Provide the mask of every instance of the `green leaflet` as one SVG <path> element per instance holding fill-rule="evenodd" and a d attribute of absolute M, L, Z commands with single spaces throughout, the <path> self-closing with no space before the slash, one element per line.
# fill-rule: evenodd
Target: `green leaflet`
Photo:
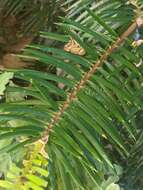
<path fill-rule="evenodd" d="M 33 79 L 37 80 L 40 79 L 52 81 L 56 82 L 60 82 L 66 85 L 71 88 L 73 86 L 74 82 L 75 81 L 72 81 L 66 78 L 66 80 L 64 77 L 55 75 L 50 73 L 46 73 L 46 72 L 44 73 L 39 71 L 31 70 L 25 69 L 27 70 L 15 70 L 14 72 L 16 77 L 26 80 L 27 79 L 29 81 Z"/>
<path fill-rule="evenodd" d="M 40 51 L 28 49 L 25 49 L 25 51 L 26 53 L 31 55 L 35 57 L 35 58 L 43 63 L 48 64 L 46 65 L 50 65 L 50 64 L 58 68 L 60 68 L 67 72 L 67 73 L 72 75 L 75 79 L 79 80 L 81 76 L 80 70 L 75 67 L 75 66 L 65 63 L 65 62 L 48 55 L 49 54 L 41 53 Z"/>
<path fill-rule="evenodd" d="M 48 182 L 34 175 L 28 174 L 30 175 L 26 175 L 25 177 L 32 182 L 38 186 L 46 187 L 48 183 L 46 183 Z"/>
<path fill-rule="evenodd" d="M 40 32 L 40 36 L 43 38 L 46 38 L 58 41 L 67 42 L 68 42 L 69 38 L 68 36 L 58 34 L 54 33 L 46 32 Z"/>
<path fill-rule="evenodd" d="M 91 64 L 86 58 L 78 56 L 79 55 L 76 55 L 66 52 L 63 50 L 56 48 L 47 47 L 40 45 L 34 45 L 36 46 L 29 45 L 31 46 L 27 46 L 34 49 L 38 49 L 43 51 L 44 52 L 51 53 L 49 52 L 53 53 L 53 56 L 57 57 L 61 59 L 61 58 L 70 60 L 76 63 L 79 63 L 80 65 L 86 67 L 84 68 L 89 68 L 90 64 Z"/>
<path fill-rule="evenodd" d="M 7 72 L 0 74 L 0 95 L 3 95 L 6 88 L 6 85 L 9 83 L 10 79 L 14 78 L 13 77 L 13 73 L 11 72 Z"/>
<path fill-rule="evenodd" d="M 4 180 L 0 180 L 0 186 L 6 189 L 10 189 L 9 190 L 12 188 L 14 188 L 14 184 L 11 182 L 6 181 Z"/>

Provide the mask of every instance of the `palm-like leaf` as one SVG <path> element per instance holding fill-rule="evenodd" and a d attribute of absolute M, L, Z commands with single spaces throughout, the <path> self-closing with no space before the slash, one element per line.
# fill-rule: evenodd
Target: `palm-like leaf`
<path fill-rule="evenodd" d="M 65 77 L 59 77 L 53 74 L 45 73 L 29 70 L 20 70 L 14 71 L 15 77 L 24 80 L 30 84 L 26 87 L 10 86 L 6 90 L 10 92 L 22 92 L 27 96 L 33 97 L 39 101 L 33 102 L 25 101 L 24 104 L 20 102 L 1 104 L 1 113 L 0 117 L 4 132 L 0 136 L 1 139 L 26 135 L 33 140 L 38 139 L 44 130 L 49 131 L 46 127 L 52 124 L 49 140 L 46 148 L 51 159 L 49 169 L 51 174 L 49 178 L 51 189 L 98 189 L 102 189 L 101 184 L 105 173 L 110 169 L 114 174 L 114 160 L 111 159 L 112 151 L 116 150 L 124 159 L 128 156 L 131 146 L 126 139 L 128 138 L 132 144 L 136 141 L 136 129 L 135 118 L 139 110 L 142 110 L 142 65 L 136 66 L 141 61 L 138 57 L 138 51 L 135 53 L 130 44 L 131 39 L 116 49 L 107 54 L 104 54 L 105 48 L 114 43 L 117 33 L 114 29 L 108 26 L 98 15 L 94 15 L 93 11 L 87 11 L 90 18 L 104 29 L 104 35 L 95 30 L 87 28 L 86 24 L 80 23 L 67 19 L 63 25 L 70 34 L 86 51 L 86 56 L 82 57 L 54 48 L 36 45 L 31 46 L 24 51 L 23 58 L 31 58 L 48 65 L 52 65 L 56 68 L 60 68 L 65 71 Z M 101 63 L 105 63 L 102 68 L 99 68 L 95 76 L 91 71 L 89 78 L 87 75 L 88 71 L 94 63 L 99 62 L 99 56 Z M 13 120 L 18 120 L 25 121 L 25 126 L 9 128 L 7 122 Z M 81 34 L 85 35 L 89 38 L 85 41 L 74 32 L 75 28 Z M 41 35 L 59 40 L 59 35 L 43 34 Z M 61 89 L 56 88 L 59 82 L 64 83 L 66 93 Z M 61 106 L 62 101 L 66 100 L 66 95 L 71 89 L 72 88 L 74 93 L 67 96 L 67 100 L 64 104 L 65 107 Z M 94 43 L 89 44 L 90 39 L 99 39 L 96 47 Z M 11 150 L 17 146 L 17 142 L 5 148 Z M 56 101 L 55 98 L 51 98 L 51 94 L 59 97 L 59 101 Z M 61 40 L 67 42 L 67 36 L 62 36 Z M 72 76 L 73 80 L 69 81 L 68 76 Z M 83 89 L 78 85 L 83 83 Z M 110 155 L 109 148 L 106 143 L 110 145 Z M 24 143 L 18 145 L 20 146 L 24 145 Z M 126 22 L 126 27 L 129 25 Z M 60 108 L 58 112 L 58 105 Z M 26 139 L 25 143 L 28 143 Z"/>

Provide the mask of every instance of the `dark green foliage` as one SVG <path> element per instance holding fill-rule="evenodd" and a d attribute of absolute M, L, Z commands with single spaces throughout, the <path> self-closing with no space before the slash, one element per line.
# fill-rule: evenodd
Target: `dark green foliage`
<path fill-rule="evenodd" d="M 91 190 L 106 189 L 104 183 L 108 177 L 115 176 L 120 176 L 116 167 L 119 164 L 123 167 L 124 173 L 121 183 L 125 189 L 128 188 L 127 178 L 130 182 L 130 175 L 134 184 L 136 183 L 141 185 L 138 189 L 142 188 L 141 174 L 142 170 L 142 131 L 139 126 L 142 118 L 138 113 L 142 113 L 143 107 L 142 103 L 143 97 L 142 75 L 143 69 L 139 55 L 138 49 L 134 49 L 131 44 L 133 40 L 133 36 L 129 36 L 129 38 L 116 49 L 106 60 L 101 68 L 87 81 L 85 86 L 77 94 L 76 98 L 65 111 L 60 120 L 54 127 L 50 135 L 48 143 L 46 147 L 49 157 L 49 189 L 54 190 L 78 190 L 87 189 Z M 1 113 L 0 116 L 1 130 L 0 139 L 9 138 L 14 139 L 13 143 L 5 146 L 1 151 L 10 151 L 17 150 L 26 144 L 28 144 L 39 139 L 53 116 L 63 102 L 67 98 L 67 94 L 72 90 L 81 79 L 84 74 L 90 69 L 91 65 L 95 64 L 106 50 L 122 33 L 132 22 L 134 11 L 133 6 L 123 1 L 114 0 L 112 5 L 111 1 L 87 1 L 86 8 L 83 5 L 83 10 L 77 8 L 75 13 L 75 5 L 79 6 L 78 1 L 66 1 L 73 4 L 70 8 L 70 18 L 63 19 L 62 25 L 62 29 L 66 31 L 66 35 L 55 34 L 43 32 L 40 35 L 45 38 L 67 43 L 71 37 L 77 41 L 86 52 L 84 57 L 65 52 L 62 48 L 49 47 L 46 45 L 32 45 L 26 48 L 20 57 L 27 60 L 36 61 L 37 65 L 41 63 L 48 66 L 52 66 L 53 70 L 59 68 L 64 71 L 64 76 L 57 76 L 56 72 L 51 73 L 25 69 L 11 71 L 17 79 L 20 79 L 27 83 L 25 87 L 11 82 L 6 89 L 6 103 L 1 104 L 0 109 Z M 64 83 L 64 89 L 58 88 L 59 83 Z M 16 99 L 9 98 L 14 92 Z M 115 183 L 119 179 L 111 180 L 111 183 Z M 88 2 L 92 10 L 87 9 Z M 22 136 L 24 141 L 20 142 Z M 130 14 L 128 18 L 126 14 Z M 125 160 L 129 160 L 128 164 Z M 28 137 L 28 141 L 25 137 Z"/>

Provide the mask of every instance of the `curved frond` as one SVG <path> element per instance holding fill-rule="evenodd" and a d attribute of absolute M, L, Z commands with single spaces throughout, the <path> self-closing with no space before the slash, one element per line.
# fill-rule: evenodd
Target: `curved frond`
<path fill-rule="evenodd" d="M 74 40 L 76 45 L 69 48 L 83 48 L 86 54 L 82 56 L 75 54 L 73 50 L 66 52 L 58 48 L 35 45 L 27 47 L 21 57 L 24 59 L 30 58 L 37 63 L 41 63 L 45 65 L 52 66 L 55 70 L 59 68 L 65 72 L 62 76 L 57 76 L 57 73 L 41 73 L 40 71 L 26 70 L 13 70 L 15 77 L 25 82 L 26 86 L 22 87 L 17 84 L 10 84 L 7 89 L 6 93 L 14 93 L 23 92 L 26 99 L 24 103 L 20 101 L 10 101 L 1 105 L 0 121 L 3 131 L 0 138 L 13 138 L 17 140 L 22 136 L 26 136 L 31 140 L 35 141 L 38 139 L 42 139 L 49 156 L 49 187 L 56 190 L 79 189 L 102 189 L 101 183 L 104 181 L 104 174 L 110 175 L 107 171 L 116 174 L 114 165 L 113 154 L 117 154 L 124 159 L 128 158 L 132 145 L 137 141 L 137 127 L 135 121 L 138 112 L 142 110 L 142 69 L 140 53 L 138 49 L 133 48 L 131 44 L 134 40 L 132 35 L 135 31 L 137 27 L 136 21 L 134 24 L 131 19 L 128 22 L 120 23 L 127 30 L 124 32 L 115 30 L 116 27 L 107 22 L 99 15 L 90 10 L 86 10 L 86 18 L 90 17 L 92 21 L 99 25 L 104 30 L 96 30 L 87 26 L 84 22 L 74 21 L 71 19 L 65 19 L 62 25 L 64 29 L 68 32 L 69 36 L 52 35 L 49 33 L 41 33 L 44 38 L 56 39 L 62 41 Z M 25 120 L 25 126 L 16 123 L 22 120 Z M 63 83 L 65 88 L 58 88 L 59 83 Z M 31 97 L 36 102 L 28 102 Z M 116 8 L 120 9 L 121 4 Z M 126 5 L 129 9 L 131 5 Z M 16 124 L 11 123 L 14 120 Z M 131 26 L 128 27 L 130 21 Z"/>

